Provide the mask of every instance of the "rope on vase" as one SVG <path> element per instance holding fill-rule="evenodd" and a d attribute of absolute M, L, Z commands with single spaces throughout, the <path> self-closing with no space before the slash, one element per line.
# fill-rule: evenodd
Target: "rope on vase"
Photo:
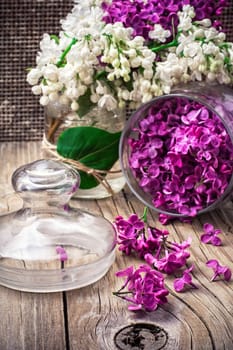
<path fill-rule="evenodd" d="M 106 174 L 116 174 L 121 172 L 121 170 L 109 171 L 111 170 L 102 170 L 91 168 L 76 160 L 64 157 L 58 154 L 56 150 L 56 146 L 54 145 L 49 144 L 47 140 L 45 138 L 43 141 L 43 146 L 42 148 L 46 150 L 50 155 L 56 158 L 56 159 L 69 164 L 76 168 L 78 170 L 85 172 L 85 173 L 93 176 L 99 183 L 100 184 L 102 184 L 109 194 L 114 195 L 114 192 L 111 186 L 108 181 L 105 177 Z"/>

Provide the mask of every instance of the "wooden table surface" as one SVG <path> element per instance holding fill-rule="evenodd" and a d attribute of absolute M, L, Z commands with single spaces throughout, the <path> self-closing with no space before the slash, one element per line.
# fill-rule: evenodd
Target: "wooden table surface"
<path fill-rule="evenodd" d="M 173 288 L 173 277 L 166 278 L 166 285 L 169 290 L 168 303 L 154 312 L 134 312 L 128 311 L 126 303 L 122 300 L 112 295 L 122 284 L 122 279 L 115 277 L 115 272 L 130 265 L 138 265 L 142 262 L 132 257 L 127 257 L 118 252 L 115 262 L 106 275 L 99 281 L 87 287 L 66 292 L 48 293 L 33 293 L 17 291 L 0 286 L 0 350 L 94 350 L 133 349 L 152 350 L 157 349 L 176 350 L 211 350 L 233 350 L 233 280 L 229 282 L 222 281 L 210 282 L 213 271 L 205 266 L 206 260 L 216 258 L 223 265 L 228 265 L 233 271 L 233 205 L 229 203 L 211 213 L 196 217 L 191 224 L 176 221 L 166 226 L 172 238 L 178 242 L 192 236 L 190 264 L 195 263 L 194 277 L 193 282 L 199 287 L 182 293 L 176 293 Z M 0 185 L 7 189 L 10 185 L 10 178 L 14 169 L 21 165 L 42 157 L 40 142 L 0 143 Z M 143 213 L 143 205 L 130 192 L 127 186 L 122 192 L 110 198 L 101 200 L 76 200 L 74 205 L 105 217 L 111 221 L 118 215 L 128 217 L 132 212 Z M 210 222 L 217 228 L 221 229 L 223 245 L 219 247 L 204 244 L 200 242 L 200 236 L 205 222 Z M 158 221 L 157 214 L 149 212 L 149 222 L 159 228 L 165 228 Z M 156 338 L 148 331 L 155 325 Z M 151 336 L 154 342 L 152 346 Z"/>

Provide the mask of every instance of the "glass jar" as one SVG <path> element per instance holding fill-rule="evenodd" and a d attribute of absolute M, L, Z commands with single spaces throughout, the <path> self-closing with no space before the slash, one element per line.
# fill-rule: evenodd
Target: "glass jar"
<path fill-rule="evenodd" d="M 23 204 L 22 209 L 0 216 L 0 284 L 10 288 L 33 292 L 51 292 L 68 290 L 85 286 L 97 281 L 107 272 L 114 260 L 116 239 L 114 226 L 104 218 L 69 206 L 69 200 L 79 184 L 80 179 L 78 173 L 72 168 L 58 161 L 42 159 L 18 168 L 12 176 L 12 184 L 17 194 L 21 197 Z"/>
<path fill-rule="evenodd" d="M 81 175 L 81 184 L 74 196 L 78 198 L 95 199 L 108 197 L 120 191 L 125 186 L 125 179 L 121 171 L 118 153 L 118 146 L 120 135 L 117 136 L 117 142 L 114 136 L 122 131 L 125 123 L 125 111 L 119 109 L 111 111 L 95 106 L 89 110 L 81 117 L 75 112 L 72 112 L 68 106 L 62 104 L 58 101 L 54 102 L 50 102 L 45 108 L 45 128 L 43 142 L 44 155 L 50 157 L 57 156 L 61 158 L 62 154 L 57 154 L 57 148 L 60 135 L 71 128 L 78 127 L 80 131 L 75 139 L 75 143 L 65 145 L 63 136 L 63 149 L 66 148 L 66 154 L 68 148 L 72 154 L 74 149 L 78 144 L 79 150 L 74 153 L 84 152 L 82 147 L 86 147 L 86 140 L 92 140 L 92 145 L 89 145 L 88 156 L 90 155 L 91 151 L 96 152 L 95 148 L 101 138 L 104 142 L 97 151 L 94 161 L 94 166 L 92 159 L 89 165 L 83 167 L 82 162 L 78 157 L 74 158 L 65 157 L 64 161 L 68 162 L 79 170 Z M 92 128 L 98 128 L 102 132 L 97 140 L 90 138 L 94 133 Z M 84 181 L 82 175 L 85 171 L 84 178 L 87 180 L 87 176 L 91 177 L 96 174 L 95 181 Z M 71 137 L 67 136 L 68 142 L 75 137 Z M 99 160 L 106 160 L 104 165 Z M 105 135 L 102 131 L 110 133 Z M 107 141 L 104 141 L 105 136 Z M 111 141 L 113 137 L 114 141 Z"/>
<path fill-rule="evenodd" d="M 203 83 L 194 83 L 178 87 L 169 94 L 158 97 L 143 105 L 134 113 L 128 122 L 122 134 L 120 142 L 120 153 L 121 167 L 131 191 L 147 206 L 159 213 L 174 217 L 189 217 L 215 209 L 232 195 L 233 179 L 233 90 L 226 86 L 214 85 L 207 85 Z"/>

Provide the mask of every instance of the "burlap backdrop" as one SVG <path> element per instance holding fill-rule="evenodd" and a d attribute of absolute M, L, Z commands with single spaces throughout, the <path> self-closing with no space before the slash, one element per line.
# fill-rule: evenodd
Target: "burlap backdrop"
<path fill-rule="evenodd" d="M 0 0 L 0 141 L 18 141 L 41 140 L 43 132 L 43 108 L 39 107 L 38 98 L 31 93 L 31 89 L 26 82 L 27 67 L 35 66 L 35 59 L 43 33 L 58 33 L 60 29 L 60 19 L 65 18 L 73 6 L 73 0 Z M 228 35 L 228 40 L 233 40 L 233 0 L 231 0 L 231 7 L 225 11 L 222 19 Z"/>

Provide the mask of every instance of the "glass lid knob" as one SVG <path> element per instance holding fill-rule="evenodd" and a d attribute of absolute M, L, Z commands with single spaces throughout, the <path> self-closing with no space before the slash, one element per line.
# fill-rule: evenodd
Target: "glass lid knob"
<path fill-rule="evenodd" d="M 12 176 L 12 183 L 13 187 L 16 192 L 46 192 L 52 195 L 53 193 L 57 195 L 59 193 L 63 194 L 65 193 L 70 196 L 76 191 L 79 186 L 80 181 L 80 177 L 77 171 L 69 166 L 65 164 L 55 160 L 49 159 L 42 159 L 22 166 L 15 171 Z"/>

